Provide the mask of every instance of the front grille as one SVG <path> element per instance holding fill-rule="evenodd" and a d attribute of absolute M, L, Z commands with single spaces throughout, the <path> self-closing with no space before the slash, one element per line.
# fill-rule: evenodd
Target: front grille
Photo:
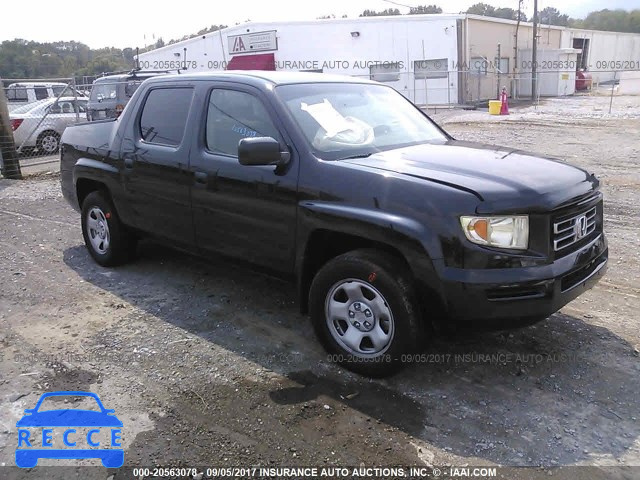
<path fill-rule="evenodd" d="M 558 252 L 573 245 L 588 236 L 596 230 L 597 216 L 597 206 L 594 207 L 565 219 L 558 221 L 553 224 L 553 243 L 554 251 Z"/>

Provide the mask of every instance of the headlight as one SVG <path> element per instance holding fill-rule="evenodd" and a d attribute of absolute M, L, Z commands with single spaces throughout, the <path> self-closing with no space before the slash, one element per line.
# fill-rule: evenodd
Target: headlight
<path fill-rule="evenodd" d="M 460 219 L 461 225 L 467 239 L 477 244 L 501 248 L 520 249 L 526 249 L 528 246 L 529 230 L 529 221 L 528 216 L 473 217 L 463 216 Z"/>

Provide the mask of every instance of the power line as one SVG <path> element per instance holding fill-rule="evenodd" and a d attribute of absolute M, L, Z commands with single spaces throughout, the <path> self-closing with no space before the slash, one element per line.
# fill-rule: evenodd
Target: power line
<path fill-rule="evenodd" d="M 400 6 L 402 6 L 408 8 L 417 8 L 417 7 L 400 3 L 390 0 L 382 0 L 385 2 Z"/>

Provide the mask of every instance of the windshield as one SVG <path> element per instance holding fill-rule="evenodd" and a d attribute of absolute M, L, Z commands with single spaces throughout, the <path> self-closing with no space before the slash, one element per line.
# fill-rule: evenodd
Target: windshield
<path fill-rule="evenodd" d="M 381 85 L 338 83 L 318 83 L 312 84 L 283 85 L 276 88 L 277 93 L 293 116 L 312 148 L 315 155 L 322 159 L 333 160 L 355 157 L 364 157 L 377 152 L 424 143 L 443 143 L 448 139 L 435 125 L 403 96 L 391 88 Z"/>

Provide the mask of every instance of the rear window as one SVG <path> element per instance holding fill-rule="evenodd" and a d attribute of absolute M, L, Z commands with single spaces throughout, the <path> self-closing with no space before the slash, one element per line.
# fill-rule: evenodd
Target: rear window
<path fill-rule="evenodd" d="M 193 94 L 193 90 L 189 88 L 158 88 L 151 91 L 146 99 L 140 119 L 140 132 L 143 140 L 150 143 L 173 146 L 179 145 L 182 141 Z"/>
<path fill-rule="evenodd" d="M 43 104 L 46 104 L 50 102 L 50 100 L 41 100 L 39 101 L 26 104 L 14 109 L 11 113 L 12 115 L 17 114 L 21 114 L 29 112 L 36 109 L 41 108 Z"/>
<path fill-rule="evenodd" d="M 108 82 L 94 84 L 91 91 L 91 100 L 100 102 L 104 100 L 115 100 L 117 97 L 117 81 Z"/>

